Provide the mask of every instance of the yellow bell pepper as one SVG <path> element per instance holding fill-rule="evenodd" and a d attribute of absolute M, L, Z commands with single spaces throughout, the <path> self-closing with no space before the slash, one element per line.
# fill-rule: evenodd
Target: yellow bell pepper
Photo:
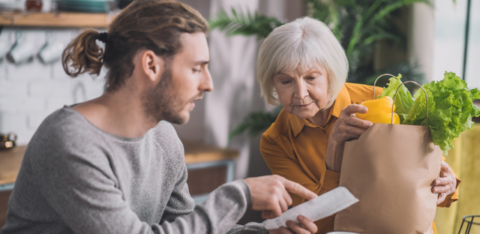
<path fill-rule="evenodd" d="M 364 114 L 356 113 L 356 116 L 361 119 L 370 121 L 373 123 L 381 123 L 390 124 L 392 117 L 392 104 L 395 111 L 395 107 L 392 98 L 386 96 L 379 99 L 367 101 L 360 103 L 368 108 L 368 112 Z M 398 115 L 394 112 L 393 119 L 393 124 L 400 124 L 400 119 Z"/>

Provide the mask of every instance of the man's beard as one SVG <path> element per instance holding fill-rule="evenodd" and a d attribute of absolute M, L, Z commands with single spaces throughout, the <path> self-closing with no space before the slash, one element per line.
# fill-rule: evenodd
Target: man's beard
<path fill-rule="evenodd" d="M 177 124 L 184 124 L 187 120 L 181 117 L 180 114 L 185 105 L 180 102 L 175 93 L 173 89 L 172 82 L 172 78 L 171 63 L 166 62 L 164 67 L 165 69 L 162 75 L 158 84 L 152 89 L 148 91 L 144 96 L 144 108 L 146 116 L 157 123 L 161 120 L 165 120 L 172 123 Z"/>

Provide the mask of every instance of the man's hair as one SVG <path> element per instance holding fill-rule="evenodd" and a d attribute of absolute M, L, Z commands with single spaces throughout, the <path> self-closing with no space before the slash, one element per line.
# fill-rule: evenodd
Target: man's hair
<path fill-rule="evenodd" d="M 329 28 L 324 23 L 308 17 L 304 17 L 276 28 L 268 36 L 263 43 L 259 51 L 257 62 L 257 79 L 261 87 L 261 92 L 267 103 L 271 105 L 279 105 L 278 96 L 273 85 L 273 77 L 279 73 L 294 71 L 299 68 L 304 71 L 320 66 L 324 67 L 328 73 L 328 99 L 324 108 L 329 108 L 333 103 L 344 84 L 346 80 L 348 72 L 348 61 L 344 51 L 340 44 Z"/>
<path fill-rule="evenodd" d="M 165 59 L 170 59 L 181 50 L 182 45 L 180 41 L 180 33 L 208 32 L 208 25 L 205 19 L 195 10 L 189 6 L 180 2 L 165 0 L 137 0 L 132 3 L 119 14 L 110 25 L 107 34 L 91 29 L 85 31 L 75 38 L 66 48 L 63 53 L 62 62 L 64 69 L 69 76 L 74 77 L 87 72 L 98 75 L 103 65 L 109 69 L 105 86 L 106 91 L 114 91 L 118 89 L 124 84 L 126 79 L 132 75 L 134 68 L 133 58 L 140 49 L 152 50 L 157 55 Z M 105 50 L 97 45 L 97 40 L 105 41 Z"/>

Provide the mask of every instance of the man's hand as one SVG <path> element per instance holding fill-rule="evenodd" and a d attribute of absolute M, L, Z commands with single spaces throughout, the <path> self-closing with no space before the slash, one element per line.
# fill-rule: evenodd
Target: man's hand
<path fill-rule="evenodd" d="M 245 182 L 249 185 L 252 201 L 252 205 L 251 209 L 256 210 L 262 210 L 262 218 L 269 219 L 280 216 L 283 212 L 287 211 L 289 206 L 292 204 L 292 200 L 288 192 L 299 195 L 301 197 L 310 200 L 317 197 L 317 195 L 299 184 L 286 179 L 277 175 L 271 175 L 269 176 L 265 176 L 245 179 Z"/>
<path fill-rule="evenodd" d="M 303 216 L 299 215 L 297 218 L 300 223 L 296 223 L 296 222 L 290 220 L 286 222 L 287 227 L 281 227 L 277 229 L 269 230 L 269 234 L 306 234 L 315 233 L 317 230 L 317 226 L 312 221 L 307 218 Z"/>
<path fill-rule="evenodd" d="M 343 158 L 343 152 L 345 141 L 359 138 L 371 125 L 372 127 L 372 122 L 360 119 L 355 117 L 355 113 L 367 113 L 368 108 L 362 105 L 352 104 L 342 110 L 340 116 L 336 121 L 334 125 L 330 134 L 328 144 L 325 162 L 328 169 L 333 171 L 340 172 Z"/>
<path fill-rule="evenodd" d="M 456 188 L 456 184 L 457 182 L 452 170 L 447 163 L 442 161 L 441 168 L 440 177 L 436 179 L 433 183 L 432 191 L 433 193 L 437 193 L 439 194 L 437 202 L 437 204 L 444 202 L 447 196 L 455 192 Z"/>

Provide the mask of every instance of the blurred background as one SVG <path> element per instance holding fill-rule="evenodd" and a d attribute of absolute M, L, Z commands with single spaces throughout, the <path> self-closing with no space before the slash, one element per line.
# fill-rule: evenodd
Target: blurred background
<path fill-rule="evenodd" d="M 324 22 L 330 27 L 345 49 L 350 65 L 348 82 L 372 84 L 377 75 L 385 73 L 402 74 L 404 80 L 412 80 L 422 83 L 443 79 L 444 71 L 451 71 L 466 80 L 470 88 L 480 87 L 480 79 L 477 71 L 480 66 L 480 1 L 476 0 L 303 0 L 181 0 L 196 9 L 209 20 L 212 30 L 208 36 L 211 60 L 210 67 L 215 89 L 196 105 L 189 123 L 181 126 L 175 126 L 181 139 L 192 143 L 236 150 L 236 156 L 226 169 L 227 177 L 226 181 L 254 176 L 269 175 L 270 171 L 264 162 L 259 150 L 260 135 L 275 119 L 278 108 L 267 106 L 260 96 L 260 90 L 255 78 L 255 63 L 258 50 L 263 40 L 273 28 L 303 16 L 311 16 Z M 106 32 L 109 22 L 132 1 L 98 0 L 0 0 L 0 133 L 16 133 L 15 144 L 21 146 L 27 144 L 45 117 L 65 105 L 70 105 L 98 97 L 103 93 L 105 68 L 99 76 L 84 75 L 73 80 L 66 75 L 59 60 L 62 49 L 85 27 L 93 27 Z M 459 177 L 463 180 L 460 192 L 460 200 L 449 209 L 438 209 L 436 218 L 439 233 L 457 233 L 464 215 L 480 214 L 480 200 L 478 183 L 480 162 L 480 151 L 475 148 L 480 131 L 477 126 L 471 131 L 467 132 L 455 142 L 456 151 L 449 154 L 447 160 Z M 261 221 L 260 213 L 248 212 L 241 222 Z M 480 233 L 479 227 L 469 233 Z"/>

